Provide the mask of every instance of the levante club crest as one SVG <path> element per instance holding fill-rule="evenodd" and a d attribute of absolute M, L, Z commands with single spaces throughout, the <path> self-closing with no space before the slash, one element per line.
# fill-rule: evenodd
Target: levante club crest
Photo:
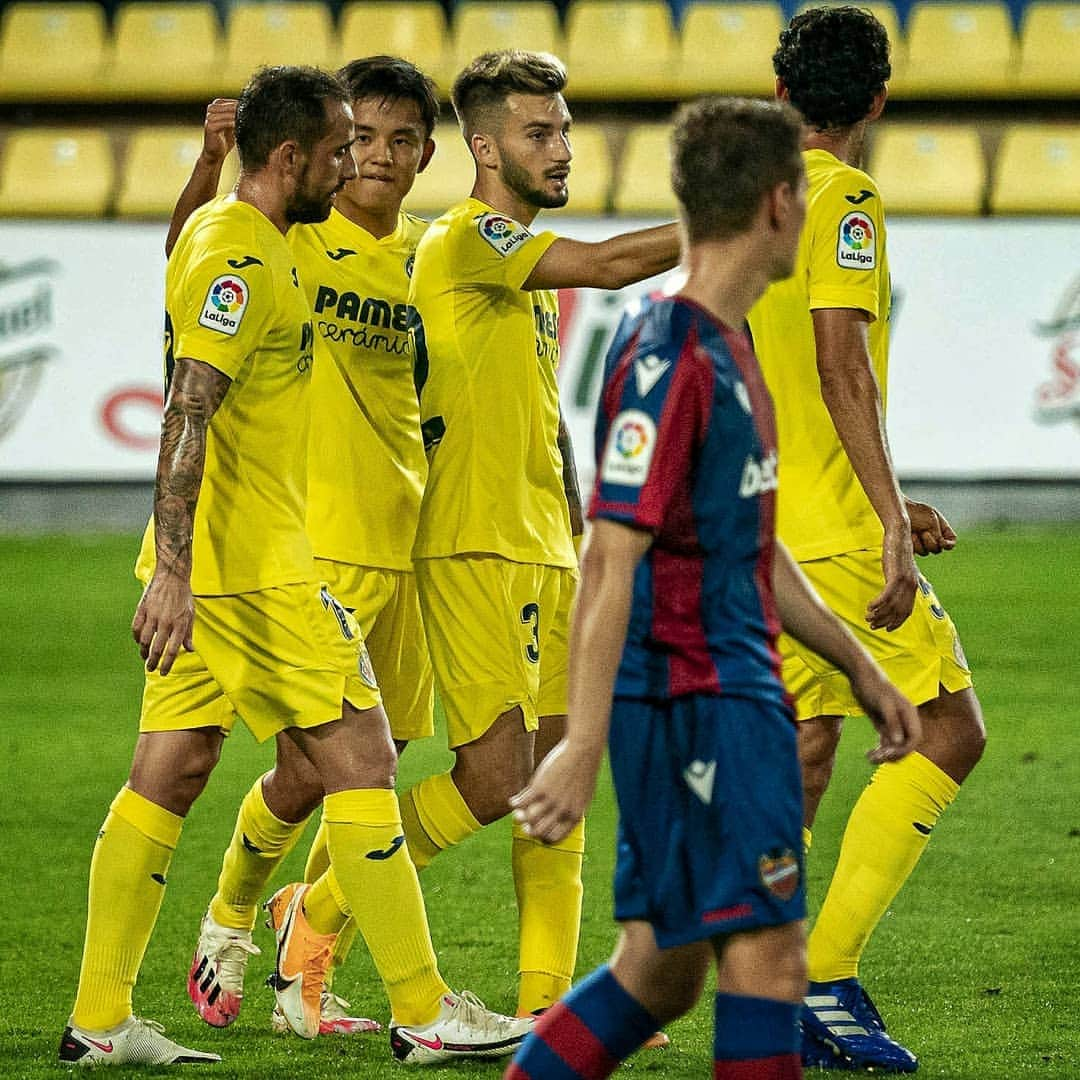
<path fill-rule="evenodd" d="M 798 859 L 790 849 L 785 849 L 781 854 L 762 855 L 759 859 L 759 873 L 761 881 L 772 894 L 782 901 L 790 900 L 796 892 L 800 878 Z"/>

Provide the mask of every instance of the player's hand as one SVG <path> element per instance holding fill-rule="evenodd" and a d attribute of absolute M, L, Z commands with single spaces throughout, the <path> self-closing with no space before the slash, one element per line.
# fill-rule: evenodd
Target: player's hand
<path fill-rule="evenodd" d="M 866 619 L 871 629 L 884 629 L 891 632 L 899 628 L 908 617 L 913 609 L 918 580 L 914 560 L 911 534 L 906 527 L 886 530 L 883 543 L 882 568 L 885 584 L 880 594 L 867 605 Z"/>
<path fill-rule="evenodd" d="M 163 677 L 169 673 L 181 647 L 190 652 L 194 650 L 192 635 L 195 614 L 193 597 L 189 581 L 174 574 L 156 571 L 140 600 L 132 624 L 132 632 L 148 671 L 158 670 Z"/>
<path fill-rule="evenodd" d="M 582 818 L 593 794 L 600 756 L 579 751 L 564 738 L 551 750 L 537 769 L 526 787 L 510 799 L 514 817 L 531 837 L 549 844 L 561 841 Z"/>
<path fill-rule="evenodd" d="M 237 100 L 217 98 L 208 105 L 204 125 L 202 156 L 206 161 L 218 164 L 222 162 L 235 145 L 235 128 Z"/>
<path fill-rule="evenodd" d="M 930 505 L 905 498 L 905 505 L 910 519 L 913 548 L 916 555 L 922 556 L 936 554 L 954 549 L 957 541 L 956 534 L 942 514 Z"/>
<path fill-rule="evenodd" d="M 880 735 L 878 745 L 867 752 L 867 759 L 875 764 L 899 760 L 917 747 L 922 737 L 922 728 L 918 710 L 884 675 L 877 666 L 871 666 L 863 676 L 852 680 L 851 684 L 857 699 Z"/>

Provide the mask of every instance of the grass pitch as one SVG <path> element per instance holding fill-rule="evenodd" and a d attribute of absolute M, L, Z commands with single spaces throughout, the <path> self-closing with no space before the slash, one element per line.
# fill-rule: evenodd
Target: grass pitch
<path fill-rule="evenodd" d="M 895 1035 L 921 1056 L 920 1076 L 956 1080 L 1070 1080 L 1080 1077 L 1080 776 L 1076 648 L 1080 637 L 1080 530 L 1063 527 L 973 531 L 954 553 L 922 565 L 959 627 L 976 675 L 991 737 L 986 756 L 936 831 L 925 857 L 872 940 L 861 973 Z M 57 1043 L 72 1003 L 82 942 L 88 862 L 96 831 L 126 774 L 135 735 L 141 680 L 139 660 L 127 629 L 138 591 L 130 575 L 134 537 L 0 539 L 1 878 L 5 917 L 0 937 L 0 1079 L 55 1077 Z M 240 731 L 227 743 L 221 764 L 186 824 L 161 915 L 136 992 L 136 1011 L 163 1022 L 172 1038 L 224 1056 L 208 1076 L 276 1080 L 400 1076 L 384 1036 L 304 1041 L 271 1035 L 267 1022 L 273 995 L 260 984 L 271 968 L 270 931 L 256 931 L 264 954 L 251 962 L 244 1014 L 230 1030 L 216 1032 L 198 1021 L 184 993 L 187 964 L 241 796 L 273 754 Z M 515 1001 L 516 918 L 509 864 L 509 826 L 504 822 L 436 861 L 422 879 L 441 967 L 454 988 L 470 987 L 492 1006 L 511 1010 Z M 580 974 L 606 959 L 616 935 L 609 912 L 614 820 L 610 788 L 602 783 L 590 820 Z M 810 869 L 811 897 L 821 898 L 848 810 L 870 770 L 860 755 L 870 741 L 869 724 L 850 724 L 832 788 L 821 808 Z M 711 1016 L 709 995 L 694 1013 L 671 1027 L 672 1049 L 641 1053 L 624 1068 L 654 1077 L 711 1076 Z M 363 1014 L 388 1021 L 384 998 L 365 951 L 359 946 L 335 987 Z M 438 738 L 409 749 L 400 769 L 404 785 L 450 761 Z M 496 1064 L 432 1070 L 443 1075 L 498 1077 Z M 281 873 L 282 882 L 302 872 L 302 845 Z"/>

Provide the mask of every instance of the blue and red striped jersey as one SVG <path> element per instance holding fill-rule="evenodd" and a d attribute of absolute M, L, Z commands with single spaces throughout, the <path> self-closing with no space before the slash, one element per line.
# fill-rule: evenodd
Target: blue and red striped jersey
<path fill-rule="evenodd" d="M 657 294 L 632 306 L 621 322 L 608 353 L 596 428 L 597 476 L 589 515 L 651 531 L 656 539 L 636 570 L 630 623 L 615 688 L 615 696 L 662 699 L 693 693 L 725 694 L 788 702 L 780 677 L 776 638 L 780 628 L 772 587 L 777 452 L 772 404 L 745 328 L 733 331 L 690 300 Z"/>

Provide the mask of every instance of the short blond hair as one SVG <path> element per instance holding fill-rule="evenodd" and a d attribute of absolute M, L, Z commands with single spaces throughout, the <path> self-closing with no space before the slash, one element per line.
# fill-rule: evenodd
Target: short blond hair
<path fill-rule="evenodd" d="M 561 93 L 566 86 L 567 74 L 564 64 L 552 54 L 513 49 L 484 53 L 474 59 L 455 78 L 451 91 L 451 100 L 458 120 L 467 137 L 481 126 L 493 122 L 510 94 L 551 95 Z"/>

